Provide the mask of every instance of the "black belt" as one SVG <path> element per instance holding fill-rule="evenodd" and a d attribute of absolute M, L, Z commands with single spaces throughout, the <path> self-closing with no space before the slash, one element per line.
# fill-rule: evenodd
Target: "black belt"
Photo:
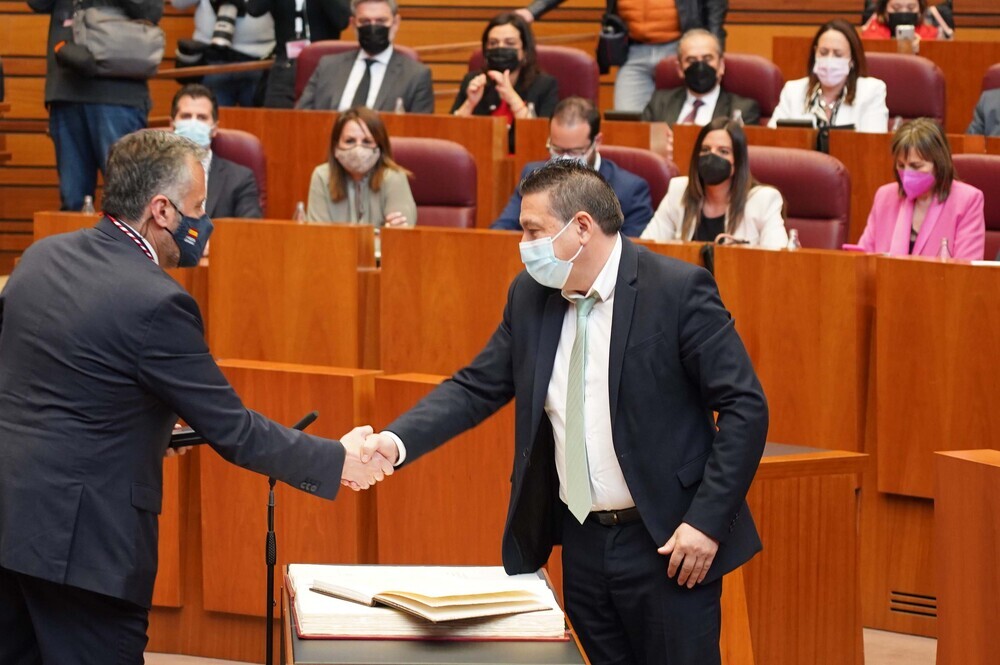
<path fill-rule="evenodd" d="M 594 511 L 589 514 L 588 518 L 593 520 L 604 526 L 613 526 L 631 523 L 640 520 L 638 508 L 634 507 L 624 509 L 603 511 Z"/>

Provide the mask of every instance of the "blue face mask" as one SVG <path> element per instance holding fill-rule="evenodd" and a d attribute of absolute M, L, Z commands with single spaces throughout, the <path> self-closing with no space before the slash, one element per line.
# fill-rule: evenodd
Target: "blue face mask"
<path fill-rule="evenodd" d="M 203 148 L 208 148 L 211 144 L 211 138 L 212 126 L 205 122 L 193 118 L 174 121 L 174 132 L 178 135 L 188 139 Z"/>
<path fill-rule="evenodd" d="M 572 219 L 554 236 L 519 243 L 521 258 L 529 275 L 540 284 L 549 288 L 562 289 L 567 281 L 572 269 L 574 261 L 583 249 L 583 245 L 570 260 L 559 259 L 554 253 L 554 241 L 567 229 L 574 225 Z"/>
<path fill-rule="evenodd" d="M 198 265 L 214 227 L 212 222 L 207 213 L 197 218 L 186 216 L 171 200 L 171 204 L 181 216 L 177 229 L 172 233 L 173 238 L 179 249 L 179 267 L 193 267 Z"/>

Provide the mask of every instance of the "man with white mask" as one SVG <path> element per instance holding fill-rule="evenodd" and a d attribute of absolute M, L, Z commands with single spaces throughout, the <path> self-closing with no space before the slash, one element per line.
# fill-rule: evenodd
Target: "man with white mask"
<path fill-rule="evenodd" d="M 600 113 L 590 100 L 575 96 L 564 99 L 556 106 L 550 122 L 549 139 L 547 145 L 551 160 L 575 160 L 597 171 L 611 186 L 619 200 L 624 216 L 622 231 L 626 236 L 638 237 L 652 217 L 652 206 L 649 185 L 644 179 L 624 169 L 600 154 L 599 150 L 603 137 L 600 130 Z M 505 230 L 521 230 L 519 219 L 522 201 L 520 192 L 515 190 L 501 214 L 489 228 Z M 541 161 L 528 163 L 521 173 L 521 180 L 546 163 Z"/>
<path fill-rule="evenodd" d="M 611 186 L 594 170 L 573 161 L 556 161 L 533 172 L 521 182 L 521 257 L 526 269 L 511 284 L 502 320 L 480 354 L 406 413 L 366 440 L 361 459 L 378 452 L 396 465 L 405 466 L 464 431 L 474 427 L 514 399 L 516 416 L 509 510 L 502 545 L 503 564 L 509 574 L 533 572 L 546 563 L 555 544 L 562 544 L 565 608 L 593 665 L 629 664 L 719 665 L 721 576 L 750 559 L 762 547 L 745 499 L 763 451 L 768 421 L 767 404 L 749 358 L 711 276 L 705 269 L 640 248 L 621 234 L 622 212 Z"/>
<path fill-rule="evenodd" d="M 181 88 L 173 98 L 171 110 L 171 127 L 175 133 L 191 140 L 199 146 L 208 150 L 208 158 L 205 166 L 208 179 L 207 190 L 206 213 L 213 218 L 235 217 L 240 218 L 263 218 L 263 213 L 257 184 L 253 173 L 249 168 L 217 156 L 211 150 L 211 144 L 218 131 L 218 106 L 214 93 L 208 88 L 199 84 L 189 84 Z"/>

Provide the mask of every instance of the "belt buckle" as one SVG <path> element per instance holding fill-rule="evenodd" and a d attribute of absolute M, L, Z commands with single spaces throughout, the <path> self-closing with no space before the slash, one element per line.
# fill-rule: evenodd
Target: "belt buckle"
<path fill-rule="evenodd" d="M 611 523 L 612 526 L 616 526 L 620 524 L 619 515 L 619 511 L 615 510 L 614 511 L 610 511 Z"/>

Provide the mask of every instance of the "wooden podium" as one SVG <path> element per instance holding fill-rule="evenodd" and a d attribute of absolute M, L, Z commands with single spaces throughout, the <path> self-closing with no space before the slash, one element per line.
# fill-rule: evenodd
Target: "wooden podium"
<path fill-rule="evenodd" d="M 938 625 L 937 664 L 942 665 L 995 662 L 1000 649 L 1000 635 L 996 623 L 997 604 L 1000 597 L 1000 574 L 996 565 L 1000 559 L 1000 450 L 973 450 L 935 454 L 936 484 L 934 542 L 939 615 Z"/>

